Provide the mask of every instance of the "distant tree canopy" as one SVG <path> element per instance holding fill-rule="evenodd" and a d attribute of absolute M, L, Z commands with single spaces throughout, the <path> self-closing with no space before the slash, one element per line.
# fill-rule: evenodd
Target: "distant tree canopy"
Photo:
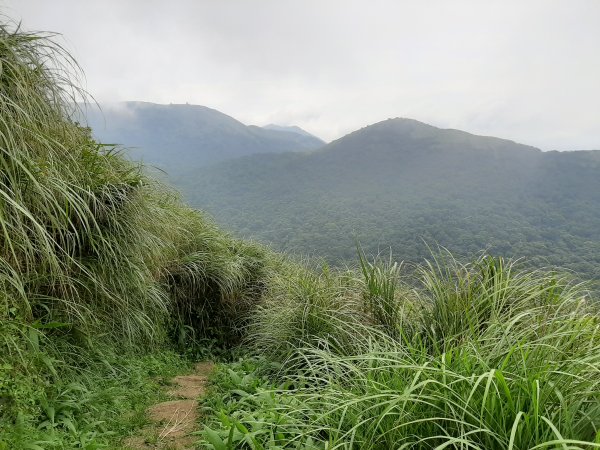
<path fill-rule="evenodd" d="M 458 254 L 469 255 L 485 249 L 502 256 L 523 257 L 534 266 L 556 266 L 577 272 L 584 278 L 600 280 L 600 151 L 547 152 L 501 139 L 477 136 L 455 130 L 443 130 L 407 119 L 393 119 L 359 130 L 312 153 L 294 153 L 248 156 L 207 168 L 178 173 L 179 185 L 193 205 L 208 210 L 221 223 L 242 235 L 273 243 L 276 248 L 321 256 L 334 263 L 355 259 L 355 238 L 359 239 L 368 252 L 375 253 L 392 248 L 397 258 L 417 262 L 431 254 L 428 245 L 441 245 Z"/>

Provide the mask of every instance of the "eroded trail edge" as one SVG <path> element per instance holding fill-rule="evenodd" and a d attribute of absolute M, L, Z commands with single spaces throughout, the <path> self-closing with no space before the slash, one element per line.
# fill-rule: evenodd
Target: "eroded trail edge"
<path fill-rule="evenodd" d="M 172 385 L 168 391 L 169 400 L 152 406 L 147 411 L 151 424 L 141 430 L 138 435 L 127 438 L 124 443 L 125 448 L 135 450 L 158 449 L 173 449 L 182 450 L 193 449 L 197 437 L 191 435 L 196 429 L 196 425 L 199 419 L 198 400 L 204 394 L 209 376 L 215 367 L 213 362 L 200 362 L 195 365 L 193 374 L 178 376 L 172 379 Z"/>

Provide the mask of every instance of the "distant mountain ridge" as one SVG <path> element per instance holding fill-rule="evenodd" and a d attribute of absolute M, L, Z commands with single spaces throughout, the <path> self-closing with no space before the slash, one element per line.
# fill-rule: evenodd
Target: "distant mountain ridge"
<path fill-rule="evenodd" d="M 237 157 L 258 153 L 273 153 L 316 149 L 325 144 L 322 140 L 298 128 L 291 131 L 286 126 L 275 129 L 248 126 L 231 117 L 216 110 L 201 105 L 177 104 L 163 105 L 144 102 L 123 102 L 102 105 L 100 110 L 96 107 L 88 107 L 84 109 L 85 117 L 83 121 L 91 127 L 95 137 L 104 142 L 121 144 L 126 147 L 130 157 L 165 170 L 171 175 L 186 167 L 199 167 Z"/>
<path fill-rule="evenodd" d="M 305 136 L 314 136 L 303 129 L 297 126 L 285 126 L 274 124 L 269 124 L 262 127 L 264 129 L 280 131 L 284 131 L 288 132 L 295 133 Z"/>
<path fill-rule="evenodd" d="M 397 118 L 383 121 L 356 131 L 311 152 L 256 155 L 236 159 L 205 169 L 190 170 L 181 174 L 179 186 L 194 206 L 208 210 L 224 225 L 243 235 L 274 243 L 278 248 L 323 256 L 333 262 L 354 259 L 355 250 L 354 237 L 358 237 L 371 253 L 392 246 L 398 258 L 416 262 L 429 255 L 428 245 L 439 244 L 460 254 L 471 254 L 486 248 L 497 254 L 529 258 L 533 265 L 568 267 L 600 281 L 600 151 L 548 152 L 500 138 L 473 135 L 464 131 L 438 128 L 414 120 Z"/>

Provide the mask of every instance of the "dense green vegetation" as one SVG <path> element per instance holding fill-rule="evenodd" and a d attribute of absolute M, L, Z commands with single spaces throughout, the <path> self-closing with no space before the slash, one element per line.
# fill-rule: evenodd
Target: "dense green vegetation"
<path fill-rule="evenodd" d="M 231 117 L 213 109 L 198 105 L 163 105 L 144 102 L 125 102 L 121 103 L 101 105 L 101 110 L 94 105 L 89 105 L 84 111 L 85 121 L 93 130 L 94 136 L 102 142 L 118 143 L 127 147 L 127 153 L 132 159 L 141 160 L 150 165 L 157 166 L 166 171 L 175 178 L 180 171 L 188 167 L 197 167 L 255 153 L 273 153 L 316 149 L 324 145 L 323 141 L 301 130 L 290 127 L 268 127 L 247 126 Z"/>
<path fill-rule="evenodd" d="M 81 93 L 71 82 L 76 65 L 49 37 L 24 33 L 9 25 L 0 28 L 0 342 L 0 448 L 96 448 L 111 438 L 98 431 L 112 422 L 103 415 L 115 406 L 99 394 L 111 377 L 119 381 L 148 368 L 138 369 L 139 355 L 162 353 L 175 344 L 187 350 L 192 342 L 213 337 L 227 344 L 235 341 L 240 318 L 259 297 L 273 259 L 262 247 L 230 238 L 199 213 L 182 205 L 175 193 L 144 175 L 139 167 L 125 161 L 114 147 L 99 144 L 90 137 L 89 130 L 74 124 L 72 106 Z M 86 434 L 86 445 L 79 441 L 75 445 L 73 435 Z M 107 373 L 106 383 L 87 373 Z M 174 370 L 163 364 L 159 374 Z"/>
<path fill-rule="evenodd" d="M 321 256 L 333 263 L 354 261 L 354 240 L 357 236 L 371 254 L 392 247 L 400 259 L 418 263 L 430 254 L 428 245 L 440 244 L 458 255 L 472 255 L 482 249 L 507 257 L 525 257 L 531 267 L 559 266 L 575 271 L 591 279 L 600 280 L 600 151 L 546 152 L 505 140 L 472 135 L 455 130 L 443 130 L 408 119 L 392 119 L 356 131 L 312 153 L 249 156 L 208 168 L 189 171 L 180 177 L 180 187 L 193 205 L 208 210 L 220 223 L 241 235 L 260 239 L 288 251 Z"/>
<path fill-rule="evenodd" d="M 227 350 L 228 357 L 239 361 L 220 365 L 205 403 L 204 425 L 199 424 L 198 445 L 207 448 L 386 449 L 390 448 L 461 449 L 600 448 L 600 324 L 598 305 L 585 289 L 560 274 L 527 269 L 498 257 L 484 255 L 464 264 L 444 252 L 409 270 L 392 259 L 370 258 L 359 248 L 358 266 L 344 269 L 284 257 L 259 245 L 231 237 L 199 213 L 180 202 L 177 195 L 122 157 L 117 148 L 100 144 L 71 119 L 78 113 L 71 109 L 82 93 L 71 82 L 76 64 L 47 36 L 28 34 L 11 25 L 3 25 L 0 36 L 0 449 L 122 448 L 123 438 L 145 423 L 144 408 L 160 398 L 160 384 L 189 365 L 190 358 L 206 357 L 212 345 Z"/>
<path fill-rule="evenodd" d="M 415 280 L 402 274 L 399 266 L 389 261 L 362 262 L 363 274 L 325 269 L 319 272 L 299 270 L 277 283 L 255 314 L 248 341 L 256 356 L 222 367 L 214 379 L 214 390 L 204 405 L 212 417 L 202 434 L 208 448 L 379 449 L 402 448 L 435 449 L 531 449 L 553 448 L 585 449 L 600 448 L 600 343 L 598 305 L 585 299 L 584 292 L 555 275 L 526 271 L 502 259 L 485 256 L 465 265 L 443 254 L 419 269 Z"/>

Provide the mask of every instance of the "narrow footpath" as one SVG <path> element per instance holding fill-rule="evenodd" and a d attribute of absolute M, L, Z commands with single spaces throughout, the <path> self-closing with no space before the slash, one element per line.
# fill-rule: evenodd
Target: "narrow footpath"
<path fill-rule="evenodd" d="M 199 418 L 198 399 L 204 394 L 208 378 L 214 367 L 213 362 L 202 362 L 195 365 L 193 373 L 189 375 L 178 376 L 172 379 L 172 388 L 167 392 L 171 400 L 156 404 L 150 407 L 147 411 L 151 424 L 140 430 L 139 434 L 128 438 L 124 442 L 124 448 L 132 450 L 190 450 L 194 449 L 194 442 L 198 440 L 198 436 L 191 436 L 192 432 L 197 431 L 197 423 Z"/>

